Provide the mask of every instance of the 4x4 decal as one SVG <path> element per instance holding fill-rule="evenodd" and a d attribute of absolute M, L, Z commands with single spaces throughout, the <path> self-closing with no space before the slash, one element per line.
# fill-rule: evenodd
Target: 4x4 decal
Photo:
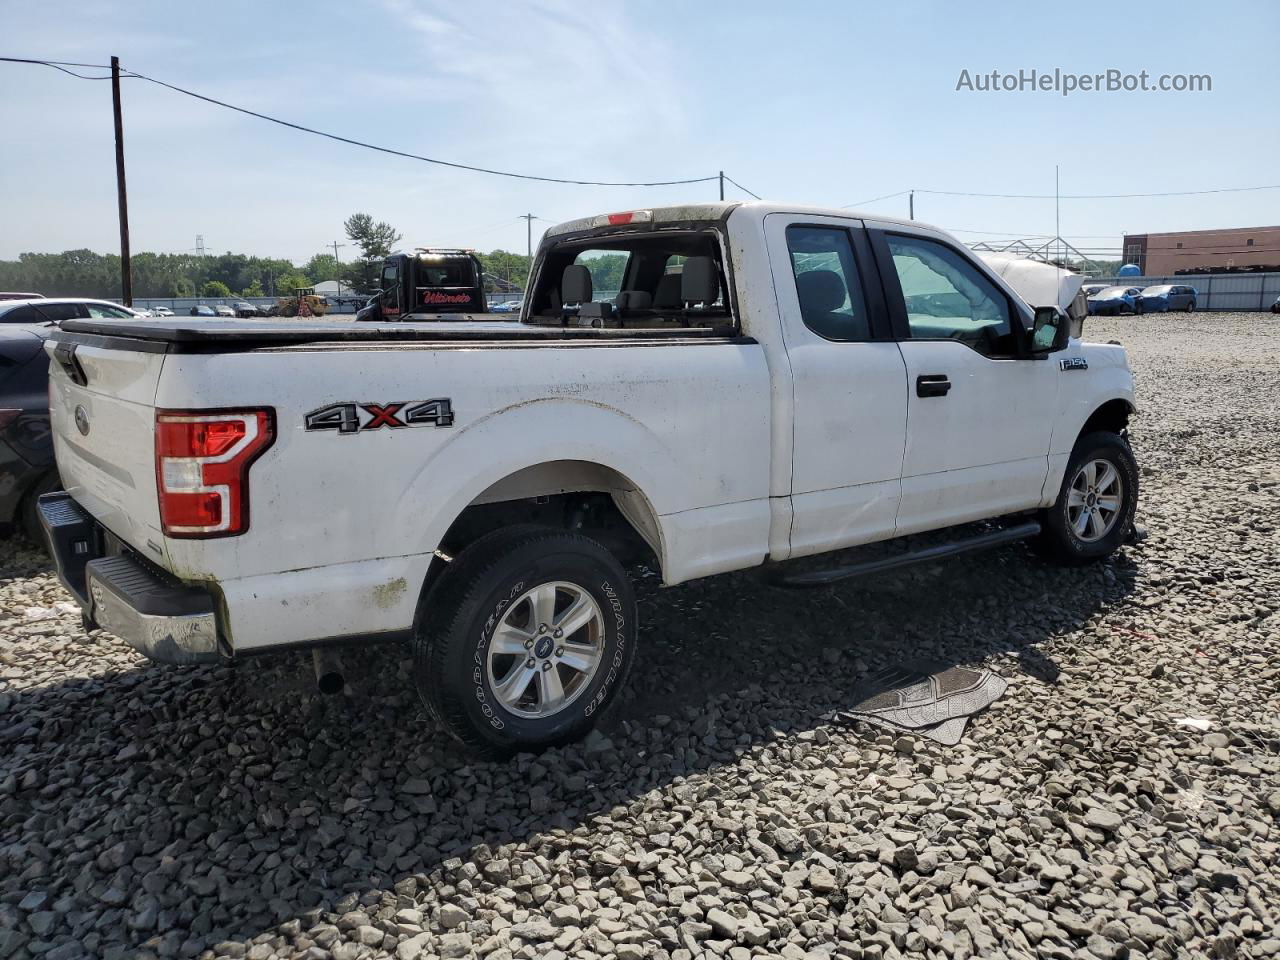
<path fill-rule="evenodd" d="M 429 425 L 440 427 L 452 427 L 454 420 L 450 398 L 437 398 L 418 402 L 367 403 L 346 402 L 331 404 L 307 413 L 304 418 L 306 431 L 333 430 L 343 436 L 387 427 L 391 429 Z"/>

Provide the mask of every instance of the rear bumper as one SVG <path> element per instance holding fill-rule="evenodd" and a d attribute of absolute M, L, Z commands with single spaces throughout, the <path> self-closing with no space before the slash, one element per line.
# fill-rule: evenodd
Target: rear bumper
<path fill-rule="evenodd" d="M 109 535 L 70 495 L 62 492 L 42 495 L 38 502 L 40 518 L 60 582 L 76 597 L 88 621 L 119 637 L 153 661 L 174 664 L 197 664 L 221 661 L 214 599 L 209 592 L 174 581 L 120 548 Z"/>

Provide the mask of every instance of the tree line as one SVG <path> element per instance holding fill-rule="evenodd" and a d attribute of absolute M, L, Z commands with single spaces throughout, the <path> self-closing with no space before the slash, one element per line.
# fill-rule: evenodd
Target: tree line
<path fill-rule="evenodd" d="M 340 278 L 344 287 L 365 296 L 378 290 L 383 259 L 390 254 L 402 237 L 390 224 L 374 220 L 368 214 L 356 213 L 344 222 L 345 233 L 359 252 L 352 260 L 340 263 L 330 254 L 317 254 L 300 266 L 286 259 L 235 254 L 205 255 L 140 252 L 131 255 L 132 288 L 135 298 L 286 296 L 297 288 Z M 120 256 L 79 249 L 53 253 L 21 253 L 17 260 L 0 260 L 0 291 L 31 292 L 51 296 L 75 296 L 112 299 L 121 297 Z M 529 268 L 529 256 L 498 250 L 479 255 L 487 274 L 503 282 L 487 281 L 487 288 L 523 287 Z"/>

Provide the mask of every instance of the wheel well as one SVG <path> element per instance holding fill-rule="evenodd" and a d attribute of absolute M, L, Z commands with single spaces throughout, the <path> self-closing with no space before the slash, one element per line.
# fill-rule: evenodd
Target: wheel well
<path fill-rule="evenodd" d="M 1124 399 L 1114 399 L 1105 403 L 1092 413 L 1081 430 L 1080 436 L 1099 431 L 1111 432 L 1122 435 L 1127 428 L 1132 410 L 1132 406 Z"/>
<path fill-rule="evenodd" d="M 437 558 L 428 574 L 429 581 L 442 567 L 440 553 L 451 559 L 479 538 L 502 527 L 533 524 L 578 531 L 609 549 L 624 565 L 641 561 L 661 571 L 661 537 L 656 515 L 645 496 L 629 479 L 611 468 L 585 461 L 555 461 L 524 468 L 491 485 L 471 502 L 450 525 L 437 549 Z"/>

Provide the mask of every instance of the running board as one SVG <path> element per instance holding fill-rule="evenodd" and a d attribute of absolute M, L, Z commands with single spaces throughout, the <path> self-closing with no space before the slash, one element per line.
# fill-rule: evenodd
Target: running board
<path fill-rule="evenodd" d="M 776 586 L 799 589 L 820 587 L 848 579 L 879 573 L 994 547 L 1034 536 L 1042 530 L 1039 522 L 1032 521 L 958 540 L 923 548 L 890 557 L 856 563 L 830 569 L 769 577 L 769 583 Z"/>

